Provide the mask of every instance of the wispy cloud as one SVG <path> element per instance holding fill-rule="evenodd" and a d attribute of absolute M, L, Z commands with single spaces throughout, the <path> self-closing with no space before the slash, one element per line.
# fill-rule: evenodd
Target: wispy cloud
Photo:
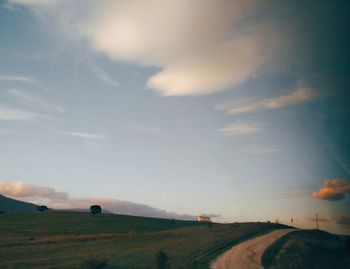
<path fill-rule="evenodd" d="M 248 153 L 254 155 L 269 154 L 279 152 L 280 150 L 276 148 L 270 147 L 264 145 L 260 145 L 252 144 L 254 145 L 249 145 L 240 149 L 240 151 Z"/>
<path fill-rule="evenodd" d="M 37 113 L 25 110 L 21 110 L 19 109 L 2 106 L 0 104 L 0 120 L 7 121 L 33 121 L 43 119 L 49 120 L 53 120 L 52 116 Z"/>
<path fill-rule="evenodd" d="M 141 133 L 147 134 L 160 136 L 162 134 L 160 128 L 149 126 L 138 123 L 129 123 L 129 127 L 134 130 Z"/>
<path fill-rule="evenodd" d="M 324 185 L 319 189 L 321 190 L 312 193 L 312 197 L 314 198 L 326 200 L 331 201 L 337 201 L 342 200 L 345 198 L 345 194 L 350 192 L 350 183 L 346 182 L 345 180 L 339 179 L 330 179 L 324 181 Z"/>
<path fill-rule="evenodd" d="M 37 96 L 35 96 L 25 91 L 16 89 L 12 89 L 8 91 L 12 96 L 16 97 L 16 99 L 26 104 L 35 105 L 39 106 L 47 110 L 52 110 L 52 111 L 61 113 L 65 110 L 61 107 L 47 101 Z"/>
<path fill-rule="evenodd" d="M 115 199 L 103 198 L 86 198 L 78 199 L 72 198 L 65 192 L 56 191 L 54 188 L 33 185 L 20 182 L 12 183 L 0 181 L 0 193 L 9 197 L 35 203 L 46 203 L 46 205 L 52 208 L 63 209 L 88 209 L 93 204 L 97 204 L 101 205 L 103 209 L 106 209 L 113 213 L 151 217 L 170 218 L 194 220 L 194 216 L 188 215 L 182 215 L 164 210 L 159 209 L 143 204 Z"/>
<path fill-rule="evenodd" d="M 91 69 L 96 76 L 102 81 L 112 86 L 119 87 L 120 85 L 120 83 L 109 75 L 107 72 L 100 67 L 96 66 L 93 66 Z"/>
<path fill-rule="evenodd" d="M 48 5 L 54 4 L 61 0 L 8 0 L 8 4 L 13 5 L 17 4 L 29 6 L 33 6 Z"/>
<path fill-rule="evenodd" d="M 103 134 L 90 133 L 86 132 L 80 132 L 62 131 L 56 131 L 56 133 L 63 135 L 68 136 L 79 139 L 90 140 L 99 140 L 108 138 L 108 136 Z"/>
<path fill-rule="evenodd" d="M 269 98 L 260 100 L 256 100 L 247 98 L 243 99 L 236 100 L 218 105 L 216 108 L 222 110 L 229 114 L 240 114 L 254 112 L 258 112 L 258 111 L 275 109 L 283 107 L 290 106 L 310 101 L 316 98 L 317 96 L 314 90 L 307 88 L 301 88 L 294 91 L 286 95 L 281 96 L 273 98 Z"/>
<path fill-rule="evenodd" d="M 3 136 L 12 135 L 16 133 L 16 132 L 10 129 L 0 129 L 0 136 L 2 136 L 5 135 Z"/>
<path fill-rule="evenodd" d="M 30 77 L 23 76 L 11 75 L 0 75 L 0 81 L 7 81 L 22 82 L 33 83 L 37 81 L 34 78 Z"/>
<path fill-rule="evenodd" d="M 226 135 L 237 135 L 250 134 L 260 132 L 264 130 L 261 123 L 260 122 L 248 121 L 239 120 L 224 127 L 218 130 L 220 132 Z"/>

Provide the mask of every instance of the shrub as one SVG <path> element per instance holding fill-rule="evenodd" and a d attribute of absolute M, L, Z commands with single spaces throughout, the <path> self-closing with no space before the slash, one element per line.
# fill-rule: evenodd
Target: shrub
<path fill-rule="evenodd" d="M 104 259 L 101 259 L 96 257 L 92 257 L 82 262 L 80 268 L 83 269 L 100 269 L 107 268 L 108 266 L 108 261 Z"/>
<path fill-rule="evenodd" d="M 157 267 L 155 268 L 160 269 L 166 269 L 168 266 L 168 258 L 164 251 L 161 250 L 157 253 L 156 258 L 156 263 Z"/>
<path fill-rule="evenodd" d="M 37 205 L 36 210 L 42 212 L 48 210 L 48 207 L 44 205 L 40 205 L 42 206 L 38 206 Z"/>

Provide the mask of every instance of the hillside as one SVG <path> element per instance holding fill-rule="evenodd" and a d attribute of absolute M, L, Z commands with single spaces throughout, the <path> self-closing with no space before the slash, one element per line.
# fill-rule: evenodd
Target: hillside
<path fill-rule="evenodd" d="M 4 196 L 0 194 L 0 211 L 2 211 L 6 213 L 21 213 L 32 212 L 36 211 L 36 207 L 37 205 L 30 203 L 25 202 L 9 198 Z"/>
<path fill-rule="evenodd" d="M 290 233 L 278 240 L 266 250 L 263 256 L 263 264 L 266 269 L 338 269 L 350 268 L 350 237 L 331 234 L 323 231 L 313 230 L 303 230 Z"/>
<path fill-rule="evenodd" d="M 236 243 L 254 236 L 276 229 L 285 228 L 285 226 L 267 223 L 216 224 L 200 223 L 192 221 L 185 221 L 106 214 L 93 216 L 87 213 L 79 212 L 70 212 L 53 211 L 25 214 L 4 214 L 0 216 L 0 230 L 2 235 L 0 239 L 0 268 L 36 268 L 40 269 L 49 268 L 87 268 L 80 265 L 89 259 L 106 260 L 109 266 L 100 268 L 128 269 L 155 268 L 155 256 L 160 250 L 164 251 L 169 259 L 170 268 L 174 269 L 197 268 L 208 268 L 210 261 Z"/>

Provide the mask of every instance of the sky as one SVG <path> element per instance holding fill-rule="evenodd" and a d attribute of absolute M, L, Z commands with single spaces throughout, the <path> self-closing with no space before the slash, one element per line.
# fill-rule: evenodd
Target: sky
<path fill-rule="evenodd" d="M 348 50 L 350 41 L 347 16 L 349 9 L 348 1 L 322 1 L 146 0 L 74 0 L 0 0 L 0 193 L 13 198 L 40 203 L 56 208 L 81 208 L 97 202 L 114 213 L 188 219 L 204 213 L 221 222 L 246 221 L 279 221 L 305 228 L 315 228 L 315 213 L 319 215 L 321 229 L 333 232 L 350 234 L 350 152 L 349 63 Z"/>

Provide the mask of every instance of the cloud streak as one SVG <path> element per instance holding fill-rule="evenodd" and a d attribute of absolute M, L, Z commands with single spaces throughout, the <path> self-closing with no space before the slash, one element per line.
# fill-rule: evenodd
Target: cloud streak
<path fill-rule="evenodd" d="M 120 85 L 120 83 L 114 79 L 100 67 L 96 66 L 92 67 L 92 72 L 102 81 L 110 85 L 115 87 L 119 87 Z"/>
<path fill-rule="evenodd" d="M 148 126 L 138 123 L 129 123 L 129 127 L 134 130 L 138 132 L 151 135 L 160 136 L 162 135 L 160 128 L 156 127 Z"/>
<path fill-rule="evenodd" d="M 9 0 L 8 2 L 11 4 L 17 4 L 30 6 L 39 5 L 48 5 L 53 4 L 58 2 L 60 0 Z"/>
<path fill-rule="evenodd" d="M 0 75 L 0 81 L 5 81 L 20 82 L 33 83 L 37 81 L 34 79 L 35 78 L 23 76 L 11 75 Z"/>
<path fill-rule="evenodd" d="M 217 106 L 217 109 L 223 110 L 227 113 L 232 115 L 248 113 L 256 112 L 266 110 L 270 110 L 295 105 L 310 101 L 316 98 L 317 96 L 314 90 L 307 88 L 301 88 L 293 91 L 286 95 L 281 96 L 272 98 L 262 99 L 263 100 L 243 99 L 224 103 Z"/>
<path fill-rule="evenodd" d="M 312 193 L 312 197 L 317 199 L 321 199 L 331 201 L 337 201 L 342 200 L 345 198 L 345 194 L 350 192 L 350 184 L 341 179 L 328 179 L 330 180 L 325 180 L 324 183 L 323 187 L 320 188 L 320 190 Z"/>
<path fill-rule="evenodd" d="M 280 151 L 279 149 L 266 146 L 262 145 L 256 145 L 252 144 L 254 145 L 249 145 L 240 149 L 240 151 L 248 153 L 254 155 L 268 154 L 275 153 Z"/>
<path fill-rule="evenodd" d="M 15 183 L 1 182 L 0 180 L 0 193 L 15 199 L 19 199 L 34 203 L 41 202 L 39 203 L 44 203 L 51 208 L 58 209 L 88 209 L 93 204 L 98 204 L 102 206 L 102 208 L 107 210 L 113 213 L 140 216 L 166 218 L 173 218 L 178 219 L 195 220 L 194 216 L 188 215 L 183 215 L 159 209 L 143 204 L 115 199 L 97 198 L 89 198 L 77 199 L 71 198 L 66 192 L 59 192 L 52 188 L 33 185 L 20 182 Z"/>
<path fill-rule="evenodd" d="M 238 120 L 238 121 L 231 123 L 220 129 L 218 131 L 224 134 L 229 136 L 232 135 L 236 135 L 251 134 L 263 131 L 264 130 L 261 123 L 257 122 L 249 121 Z"/>
<path fill-rule="evenodd" d="M 65 112 L 63 108 L 54 104 L 44 100 L 41 98 L 37 96 L 35 96 L 27 92 L 20 90 L 16 89 L 12 89 L 8 92 L 13 96 L 19 101 L 23 102 L 24 104 L 31 105 L 36 105 L 45 109 L 60 113 L 61 113 Z"/>
<path fill-rule="evenodd" d="M 40 114 L 33 112 L 25 110 L 17 109 L 4 106 L 0 105 L 0 121 L 33 121 L 45 119 L 47 120 L 51 120 L 53 119 L 51 116 Z"/>
<path fill-rule="evenodd" d="M 84 132 L 62 131 L 56 131 L 56 133 L 74 138 L 88 140 L 99 140 L 108 138 L 108 136 L 103 134 L 99 134 L 93 133 Z"/>

